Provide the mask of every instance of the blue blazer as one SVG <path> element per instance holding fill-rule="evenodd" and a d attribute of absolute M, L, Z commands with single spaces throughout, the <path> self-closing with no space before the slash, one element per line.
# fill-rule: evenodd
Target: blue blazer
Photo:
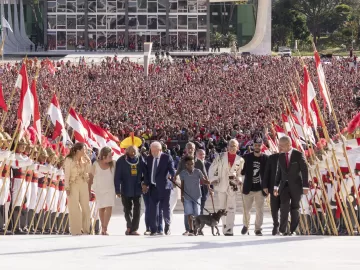
<path fill-rule="evenodd" d="M 168 178 L 168 174 L 169 174 L 173 177 L 175 176 L 175 172 L 173 160 L 171 156 L 167 154 L 163 153 L 162 152 L 160 159 L 158 163 L 156 174 L 154 180 L 158 191 L 161 193 L 162 190 L 168 189 L 172 189 L 173 187 L 171 182 Z M 147 159 L 147 171 L 145 179 L 145 184 L 150 187 L 151 182 L 152 170 L 154 157 L 150 155 Z"/>

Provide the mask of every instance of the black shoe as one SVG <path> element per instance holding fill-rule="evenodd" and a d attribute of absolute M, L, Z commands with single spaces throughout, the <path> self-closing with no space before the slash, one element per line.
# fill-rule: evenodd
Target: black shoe
<path fill-rule="evenodd" d="M 165 226 L 165 235 L 171 235 L 170 227 L 169 226 Z"/>
<path fill-rule="evenodd" d="M 274 227 L 272 231 L 272 235 L 274 236 L 279 234 L 279 230 L 278 227 Z"/>
<path fill-rule="evenodd" d="M 144 235 L 151 235 L 151 231 L 148 230 L 144 232 Z"/>
<path fill-rule="evenodd" d="M 226 233 L 223 235 L 228 236 L 233 236 L 233 233 Z"/>
<path fill-rule="evenodd" d="M 256 236 L 263 236 L 262 232 L 260 231 L 262 230 L 256 230 L 255 233 Z"/>
<path fill-rule="evenodd" d="M 164 233 L 162 232 L 157 232 L 157 235 L 164 235 Z"/>
<path fill-rule="evenodd" d="M 241 231 L 241 234 L 243 235 L 250 234 L 248 232 L 248 228 L 245 226 L 244 226 Z"/>
<path fill-rule="evenodd" d="M 157 236 L 158 234 L 159 233 L 153 232 L 151 232 L 150 236 Z"/>
<path fill-rule="evenodd" d="M 23 235 L 27 233 L 22 231 L 24 230 L 20 229 L 16 229 L 18 230 L 15 230 L 14 234 L 17 235 Z"/>
<path fill-rule="evenodd" d="M 288 236 L 288 233 L 286 232 L 280 232 L 280 235 L 283 236 Z"/>

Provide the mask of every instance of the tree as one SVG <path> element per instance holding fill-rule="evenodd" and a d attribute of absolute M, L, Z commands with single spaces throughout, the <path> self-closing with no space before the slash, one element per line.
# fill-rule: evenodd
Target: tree
<path fill-rule="evenodd" d="M 272 21 L 272 43 L 273 47 L 280 46 L 284 46 L 289 45 L 290 39 L 305 40 L 309 37 L 309 31 L 306 24 L 306 18 L 304 15 L 293 9 L 293 3 L 288 0 L 278 0 L 273 2 Z"/>

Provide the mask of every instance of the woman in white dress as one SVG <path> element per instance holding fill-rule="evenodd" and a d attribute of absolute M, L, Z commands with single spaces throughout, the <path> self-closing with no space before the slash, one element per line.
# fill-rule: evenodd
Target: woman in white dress
<path fill-rule="evenodd" d="M 115 191 L 114 184 L 115 164 L 112 158 L 112 151 L 110 147 L 105 147 L 101 149 L 98 160 L 93 163 L 92 168 L 90 173 L 89 190 L 93 189 L 95 193 L 96 197 L 97 208 L 99 209 L 99 215 L 102 228 L 101 235 L 108 235 L 107 230 L 108 226 L 112 213 L 112 209 L 115 205 Z"/>

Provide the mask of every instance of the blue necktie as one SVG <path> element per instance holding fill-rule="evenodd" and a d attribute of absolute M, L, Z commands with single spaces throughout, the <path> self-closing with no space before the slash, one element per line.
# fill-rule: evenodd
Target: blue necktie
<path fill-rule="evenodd" d="M 158 165 L 158 160 L 156 157 L 155 160 L 153 171 L 152 173 L 153 179 L 153 184 L 156 185 L 155 180 L 156 173 Z"/>

